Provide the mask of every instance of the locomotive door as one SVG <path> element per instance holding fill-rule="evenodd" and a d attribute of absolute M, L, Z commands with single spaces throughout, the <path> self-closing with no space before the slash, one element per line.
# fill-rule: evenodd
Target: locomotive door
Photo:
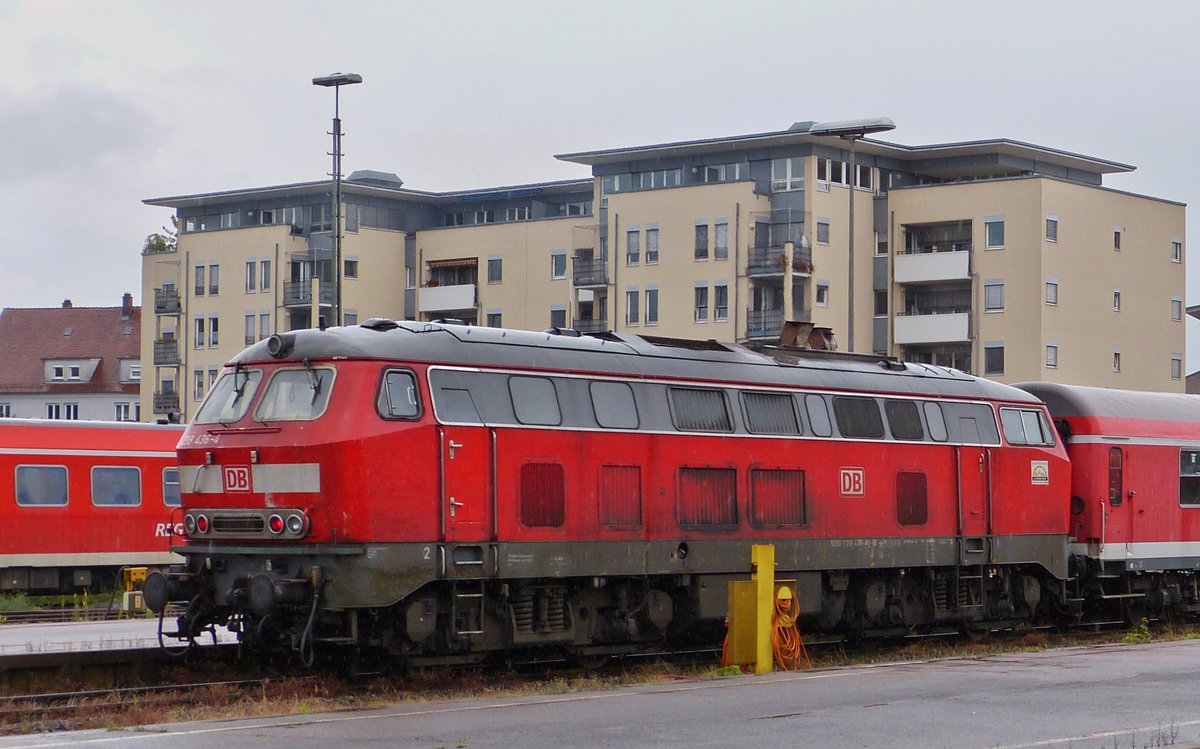
<path fill-rule="evenodd" d="M 474 542 L 490 540 L 492 532 L 493 499 L 492 432 L 488 427 L 463 426 L 444 426 L 439 429 L 442 479 L 442 515 L 445 540 L 451 542 Z"/>
<path fill-rule="evenodd" d="M 964 551 L 972 554 L 985 552 L 985 540 L 990 531 L 990 453 L 988 448 L 964 445 L 957 447 L 959 505 L 958 533 L 964 540 Z"/>

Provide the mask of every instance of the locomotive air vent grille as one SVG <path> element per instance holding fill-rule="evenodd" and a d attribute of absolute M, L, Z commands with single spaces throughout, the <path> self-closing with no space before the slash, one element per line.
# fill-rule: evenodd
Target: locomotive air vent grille
<path fill-rule="evenodd" d="M 266 527 L 264 518 L 260 515 L 214 515 L 212 521 L 213 534 L 260 534 L 264 532 Z"/>

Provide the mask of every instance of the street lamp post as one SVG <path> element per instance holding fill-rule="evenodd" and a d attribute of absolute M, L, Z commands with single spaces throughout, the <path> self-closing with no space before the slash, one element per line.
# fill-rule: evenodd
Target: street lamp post
<path fill-rule="evenodd" d="M 335 92 L 335 108 L 331 135 L 333 140 L 332 159 L 332 175 L 334 182 L 333 211 L 333 226 L 334 294 L 332 313 L 332 323 L 336 326 L 342 325 L 343 321 L 341 227 L 341 184 L 342 180 L 341 159 L 341 125 L 339 110 L 340 86 L 362 83 L 362 75 L 351 73 L 335 73 L 327 76 L 312 79 L 313 85 L 333 88 Z"/>
<path fill-rule="evenodd" d="M 835 136 L 849 142 L 850 157 L 849 166 L 848 264 L 848 279 L 847 302 L 848 308 L 847 331 L 847 350 L 855 352 L 855 316 L 854 301 L 855 279 L 854 232 L 855 226 L 854 195 L 856 176 L 855 146 L 857 141 L 868 134 L 889 131 L 895 128 L 894 122 L 888 118 L 874 118 L 872 119 L 817 123 L 811 126 L 807 132 L 812 135 Z"/>

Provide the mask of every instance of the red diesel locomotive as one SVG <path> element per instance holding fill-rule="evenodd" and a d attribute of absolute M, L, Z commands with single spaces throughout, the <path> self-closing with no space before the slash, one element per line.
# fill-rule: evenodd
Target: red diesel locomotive
<path fill-rule="evenodd" d="M 29 592 L 62 592 L 113 583 L 118 569 L 124 566 L 156 566 L 164 568 L 182 559 L 170 553 L 171 515 L 180 505 L 175 447 L 183 431 L 183 427 L 111 422 L 0 419 L 0 591 Z"/>
<path fill-rule="evenodd" d="M 582 655 L 610 652 L 648 642 L 718 634 L 727 611 L 727 583 L 747 576 L 752 543 L 775 544 L 778 576 L 796 579 L 803 627 L 865 635 L 954 628 L 981 630 L 1078 607 L 1069 583 L 1070 465 L 1044 405 L 1027 392 L 950 370 L 874 357 L 607 333 L 587 336 L 374 320 L 360 326 L 286 333 L 249 348 L 228 365 L 179 444 L 185 542 L 174 548 L 188 560 L 182 568 L 147 580 L 146 604 L 159 613 L 170 600 L 189 603 L 176 635 L 187 640 L 209 625 L 227 625 L 251 645 L 311 651 L 316 643 L 341 643 L 404 655 L 475 658 L 519 647 L 551 647 Z"/>

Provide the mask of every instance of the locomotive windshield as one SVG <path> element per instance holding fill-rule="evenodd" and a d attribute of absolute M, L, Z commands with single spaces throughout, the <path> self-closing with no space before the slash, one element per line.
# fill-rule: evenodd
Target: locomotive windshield
<path fill-rule="evenodd" d="M 255 420 L 267 423 L 284 420 L 299 421 L 314 420 L 324 412 L 330 393 L 334 376 L 334 369 L 309 367 L 302 369 L 285 369 L 276 371 L 272 376 L 255 414 Z"/>
<path fill-rule="evenodd" d="M 230 424 L 241 419 L 247 411 L 262 377 L 262 370 L 239 368 L 232 372 L 227 372 L 215 383 L 194 420 L 197 423 L 215 423 Z"/>

